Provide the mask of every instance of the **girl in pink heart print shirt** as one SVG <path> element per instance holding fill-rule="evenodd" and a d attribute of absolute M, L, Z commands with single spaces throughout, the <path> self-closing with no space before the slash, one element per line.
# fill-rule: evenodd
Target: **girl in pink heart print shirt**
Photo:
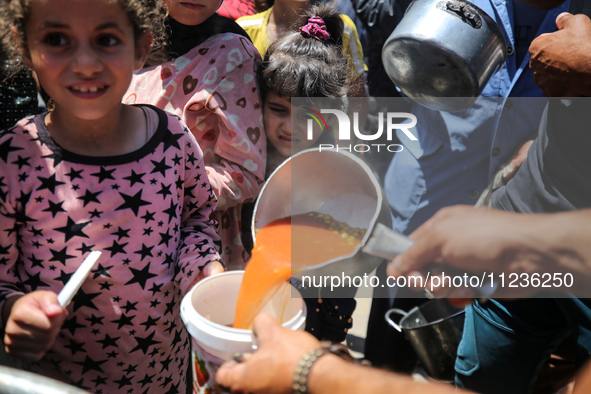
<path fill-rule="evenodd" d="M 266 137 L 262 120 L 262 110 L 257 78 L 257 69 L 260 64 L 260 56 L 244 31 L 233 21 L 215 14 L 221 0 L 189 1 L 164 0 L 169 16 L 165 22 L 169 33 L 169 61 L 148 67 L 136 73 L 124 100 L 128 103 L 149 103 L 180 116 L 186 123 L 202 148 L 209 178 L 218 200 L 217 209 L 213 216 L 218 222 L 218 232 L 222 240 L 222 258 L 228 269 L 243 269 L 249 256 L 242 243 L 241 214 L 243 204 L 256 199 L 264 181 L 266 154 Z"/>

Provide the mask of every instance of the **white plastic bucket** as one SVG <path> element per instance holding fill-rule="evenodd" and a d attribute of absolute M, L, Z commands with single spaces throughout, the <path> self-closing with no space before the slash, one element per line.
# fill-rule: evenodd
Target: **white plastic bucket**
<path fill-rule="evenodd" d="M 231 271 L 209 277 L 201 281 L 191 289 L 181 302 L 181 317 L 192 338 L 192 349 L 193 393 L 200 393 L 211 392 L 215 386 L 215 373 L 220 365 L 225 361 L 231 358 L 234 353 L 249 353 L 253 351 L 253 338 L 251 330 L 232 328 L 239 291 L 244 271 Z M 305 324 L 306 308 L 303 300 L 297 291 L 292 291 L 292 286 L 286 284 L 267 304 L 263 310 L 276 318 L 285 327 L 295 330 L 304 328 Z"/>

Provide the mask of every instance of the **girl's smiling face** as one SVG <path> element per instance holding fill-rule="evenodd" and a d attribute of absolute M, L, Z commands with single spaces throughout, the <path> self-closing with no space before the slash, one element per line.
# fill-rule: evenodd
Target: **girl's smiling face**
<path fill-rule="evenodd" d="M 170 16 L 178 22 L 184 25 L 193 26 L 201 24 L 215 13 L 220 6 L 223 0 L 162 0 Z"/>
<path fill-rule="evenodd" d="M 292 107 L 290 101 L 271 91 L 266 94 L 263 107 L 263 118 L 268 140 L 277 151 L 279 153 L 286 158 L 304 149 L 310 148 L 317 142 L 321 135 L 322 131 L 313 121 L 313 132 L 312 139 L 307 139 L 307 122 L 310 116 L 304 115 L 306 111 L 302 108 L 295 108 L 292 112 Z M 292 116 L 298 117 L 294 121 L 292 126 Z"/>
<path fill-rule="evenodd" d="M 126 13 L 116 1 L 106 0 L 94 0 L 90 2 L 83 0 L 32 0 L 30 15 L 25 24 L 26 47 L 22 48 L 23 58 L 26 65 L 35 72 L 42 86 L 55 102 L 55 110 L 64 115 L 83 120 L 96 120 L 108 117 L 121 107 L 121 100 L 129 85 L 134 71 L 141 67 L 150 50 L 151 40 L 148 35 L 136 39 L 134 32 Z"/>

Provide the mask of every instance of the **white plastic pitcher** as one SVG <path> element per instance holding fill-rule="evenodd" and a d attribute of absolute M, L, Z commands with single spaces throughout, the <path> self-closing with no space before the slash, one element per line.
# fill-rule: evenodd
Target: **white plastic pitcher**
<path fill-rule="evenodd" d="M 245 271 L 231 271 L 205 278 L 192 288 L 183 299 L 181 303 L 181 317 L 192 338 L 192 349 L 193 393 L 203 393 L 214 388 L 215 373 L 220 365 L 225 361 L 231 358 L 234 353 L 249 353 L 253 351 L 253 338 L 251 330 L 232 328 L 240 286 Z M 292 291 L 292 285 L 286 284 L 267 304 L 263 310 L 277 319 L 284 327 L 295 330 L 303 329 L 305 325 L 306 309 L 304 301 L 297 291 Z"/>

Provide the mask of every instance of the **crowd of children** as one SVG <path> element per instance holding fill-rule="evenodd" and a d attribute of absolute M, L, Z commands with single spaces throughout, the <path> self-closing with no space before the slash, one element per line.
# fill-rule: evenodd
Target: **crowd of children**
<path fill-rule="evenodd" d="M 179 315 L 180 300 L 199 279 L 230 269 L 243 269 L 248 260 L 250 248 L 244 241 L 242 206 L 254 202 L 268 174 L 297 149 L 307 148 L 333 135 L 328 131 L 318 132 L 314 141 L 303 140 L 291 126 L 291 97 L 342 97 L 351 85 L 351 68 L 342 50 L 343 20 L 331 4 L 312 8 L 298 17 L 297 27 L 273 41 L 263 60 L 246 32 L 232 20 L 216 14 L 222 0 L 196 2 L 172 0 L 15 0 L 2 2 L 3 26 L 12 26 L 11 34 L 3 34 L 3 49 L 12 60 L 10 72 L 33 71 L 37 86 L 47 96 L 47 112 L 29 116 L 0 132 L 0 319 L 6 351 L 27 369 L 97 393 L 130 392 L 186 392 L 190 342 Z M 69 306 L 61 307 L 56 295 L 92 250 L 103 251 L 94 269 Z"/>
<path fill-rule="evenodd" d="M 190 340 L 180 316 L 180 299 L 200 280 L 225 270 L 244 269 L 252 247 L 252 208 L 268 176 L 293 153 L 334 140 L 330 122 L 323 130 L 315 126 L 312 138 L 291 119 L 305 117 L 291 98 L 334 98 L 347 107 L 347 97 L 366 97 L 364 78 L 367 69 L 356 24 L 338 11 L 334 2 L 311 3 L 309 0 L 2 0 L 0 4 L 1 74 L 0 104 L 11 111 L 0 131 L 0 333 L 7 353 L 24 368 L 95 393 L 135 392 L 173 393 L 190 391 Z M 495 195 L 492 207 L 528 212 L 589 208 L 582 122 L 567 112 L 587 104 L 552 106 L 542 115 L 543 104 L 535 114 L 512 105 L 512 96 L 534 97 L 551 94 L 543 77 L 552 67 L 565 67 L 569 62 L 551 62 L 554 37 L 561 37 L 559 52 L 591 31 L 589 17 L 564 22 L 568 1 L 550 0 L 544 7 L 551 10 L 536 10 L 539 2 L 473 0 L 502 26 L 508 44 L 507 60 L 482 93 L 485 98 L 503 98 L 502 104 L 489 111 L 483 105 L 466 113 L 432 113 L 416 104 L 411 111 L 423 119 L 441 119 L 439 127 L 424 121 L 415 131 L 419 136 L 418 146 L 403 142 L 404 152 L 396 155 L 389 166 L 384 185 L 396 230 L 409 232 L 442 206 L 473 202 L 484 187 L 469 186 L 471 181 L 484 185 L 513 153 L 519 136 L 533 134 L 542 125 L 522 171 Z M 500 331 L 508 343 L 521 345 L 523 338 L 512 337 L 514 317 L 531 316 L 533 304 L 545 312 L 552 311 L 544 303 L 524 303 L 524 311 L 509 310 L 520 303 L 476 302 L 468 309 L 460 356 L 456 364 L 456 385 L 484 392 L 524 392 L 534 387 L 544 360 L 535 353 L 526 363 L 493 335 L 476 335 L 476 329 Z M 344 340 L 356 300 L 322 298 L 323 293 L 305 294 L 308 310 L 306 329 L 319 339 Z M 388 350 L 394 336 L 379 331 L 384 323 L 382 307 L 391 308 L 391 299 L 375 304 L 368 323 L 365 356 L 376 365 L 385 357 L 413 360 L 398 343 L 394 351 Z M 380 37 L 395 27 L 383 22 L 389 18 L 396 25 L 408 1 L 349 1 L 369 33 Z M 552 318 L 559 324 L 560 335 L 568 329 L 578 334 L 577 367 L 588 358 L 589 301 L 567 300 L 568 313 L 582 321 L 574 324 L 553 318 L 564 315 L 560 304 Z M 96 266 L 68 306 L 61 306 L 57 295 L 91 251 L 102 251 Z M 572 86 L 563 82 L 591 74 L 588 61 L 581 61 L 582 74 L 561 69 L 559 86 Z M 379 79 L 367 78 L 375 95 L 390 94 L 391 83 L 379 84 Z M 557 113 L 574 124 L 557 132 Z M 554 351 L 554 343 L 530 346 L 533 350 Z M 508 371 L 519 375 L 510 382 L 498 378 Z M 44 100 L 47 111 L 38 114 L 37 96 Z M 575 95 L 589 95 L 581 82 Z M 375 40 L 365 48 L 374 49 L 383 41 Z M 573 58 L 587 59 L 582 49 Z M 565 379 L 573 379 L 575 363 Z M 434 181 L 448 177 L 458 183 Z M 511 208 L 505 200 L 524 205 Z"/>

